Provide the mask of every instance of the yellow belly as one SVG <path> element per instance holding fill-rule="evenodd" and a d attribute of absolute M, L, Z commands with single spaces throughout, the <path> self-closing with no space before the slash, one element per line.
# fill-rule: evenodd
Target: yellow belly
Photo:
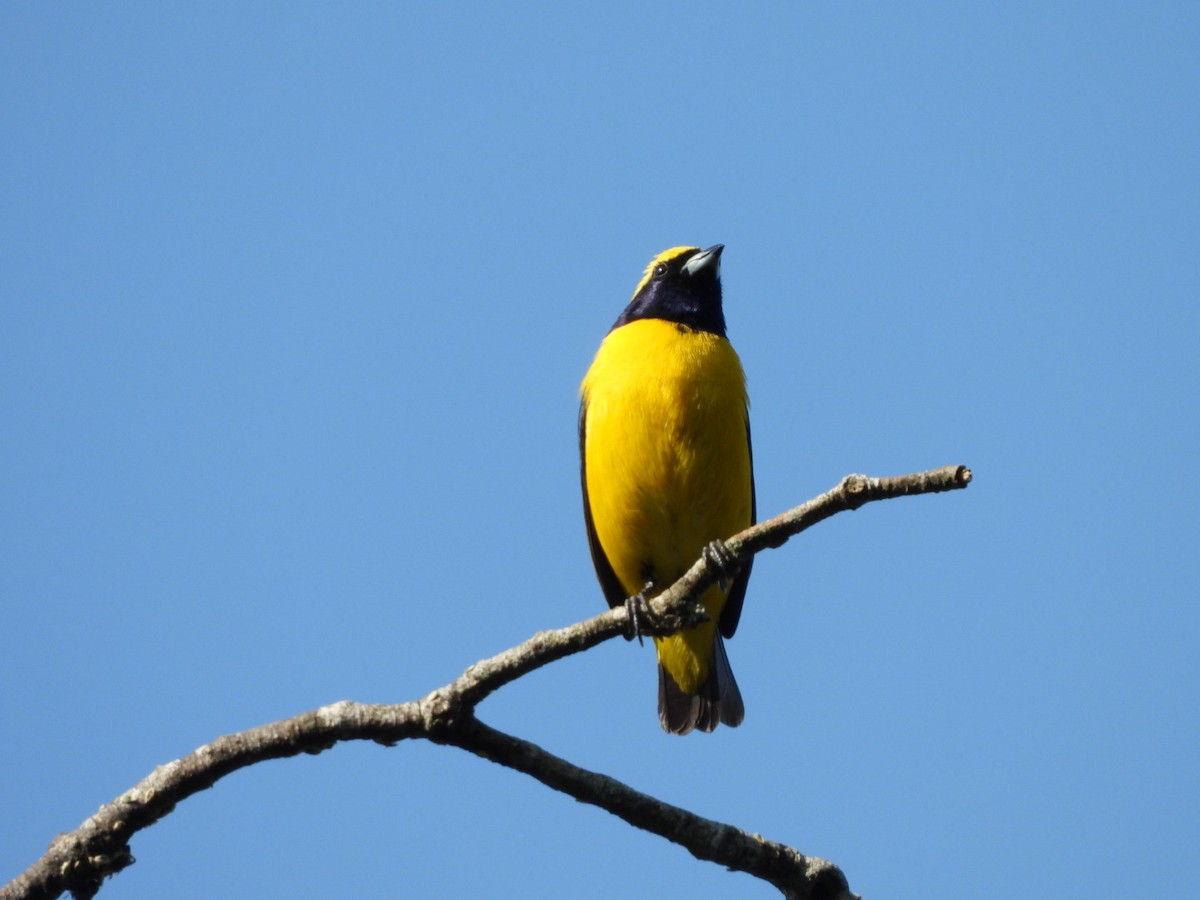
<path fill-rule="evenodd" d="M 752 489 L 744 374 L 737 356 L 727 339 L 649 318 L 626 325 L 609 333 L 584 381 L 586 486 L 595 532 L 609 563 L 628 594 L 638 593 L 652 579 L 655 593 L 672 584 L 698 558 L 707 542 L 729 536 L 751 524 Z M 701 598 L 712 620 L 686 633 L 656 640 L 660 660 L 684 693 L 694 693 L 707 676 L 712 656 L 715 623 L 726 601 L 725 593 L 715 585 Z"/>

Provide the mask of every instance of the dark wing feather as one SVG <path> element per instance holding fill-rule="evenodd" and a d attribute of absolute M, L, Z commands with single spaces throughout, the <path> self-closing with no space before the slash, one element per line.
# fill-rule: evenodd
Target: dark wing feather
<path fill-rule="evenodd" d="M 622 606 L 628 596 L 616 575 L 600 544 L 593 520 L 588 494 L 586 464 L 586 402 L 581 402 L 578 421 L 582 499 L 589 547 L 594 567 L 601 586 L 610 607 Z"/>
<path fill-rule="evenodd" d="M 735 633 L 739 620 L 753 563 L 753 558 L 743 566 L 733 581 L 718 623 L 720 633 L 726 638 L 731 638 Z M 751 523 L 756 522 L 756 494 L 753 470 L 753 454 L 749 418 L 746 418 L 746 436 L 751 476 Z M 590 515 L 589 516 L 589 535 L 591 534 Z M 586 505 L 586 488 L 585 490 L 585 507 Z"/>

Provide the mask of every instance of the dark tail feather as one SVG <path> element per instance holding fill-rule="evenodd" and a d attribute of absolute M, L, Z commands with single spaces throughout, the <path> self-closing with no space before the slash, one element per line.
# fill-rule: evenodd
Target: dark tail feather
<path fill-rule="evenodd" d="M 658 668 L 659 682 L 658 706 L 660 723 L 664 731 L 683 735 L 695 729 L 711 733 L 720 722 L 732 728 L 740 725 L 744 717 L 743 701 L 729 664 L 722 638 L 718 633 L 715 637 L 713 660 L 708 677 L 694 696 L 683 693 L 661 664 Z"/>

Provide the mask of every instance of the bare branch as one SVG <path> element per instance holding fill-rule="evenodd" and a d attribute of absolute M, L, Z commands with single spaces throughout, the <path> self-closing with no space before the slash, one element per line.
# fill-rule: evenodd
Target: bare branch
<path fill-rule="evenodd" d="M 658 801 L 608 777 L 580 769 L 527 742 L 494 730 L 475 719 L 474 707 L 489 694 L 530 671 L 624 633 L 626 610 L 618 607 L 575 625 L 538 633 L 525 642 L 468 668 L 458 679 L 417 701 L 395 705 L 370 705 L 344 701 L 213 741 L 180 759 L 160 767 L 128 791 L 101 808 L 73 832 L 58 836 L 41 859 L 0 891 L 0 900 L 53 898 L 68 890 L 77 898 L 92 898 L 105 879 L 134 862 L 128 843 L 134 834 L 168 814 L 179 801 L 208 788 L 230 772 L 261 761 L 324 751 L 340 741 L 370 740 L 389 745 L 408 738 L 422 738 L 456 746 L 531 775 L 548 785 L 684 846 L 698 857 L 753 874 L 779 887 L 786 897 L 826 900 L 852 896 L 840 871 L 835 865 Z M 972 479 L 969 468 L 951 467 L 883 479 L 851 474 L 833 489 L 781 515 L 747 529 L 726 541 L 730 550 L 743 562 L 764 548 L 781 546 L 787 539 L 830 516 L 875 500 L 964 488 Z M 651 602 L 658 628 L 677 630 L 693 626 L 706 615 L 695 599 L 719 577 L 702 558 L 674 585 Z"/>
<path fill-rule="evenodd" d="M 371 740 L 391 744 L 404 738 L 429 735 L 422 706 L 427 700 L 397 705 L 369 705 L 341 702 L 290 718 L 219 738 L 180 759 L 156 768 L 149 776 L 100 809 L 73 832 L 58 835 L 37 863 L 0 891 L 0 900 L 23 898 L 53 898 L 68 890 L 76 897 L 93 897 L 104 878 L 135 862 L 127 844 L 134 834 L 170 813 L 178 802 L 212 786 L 220 777 L 255 763 L 307 753 L 317 754 L 343 740 Z"/>
<path fill-rule="evenodd" d="M 784 896 L 798 900 L 839 900 L 853 897 L 844 876 L 836 866 L 820 858 L 806 857 L 791 848 L 698 815 L 643 794 L 610 777 L 582 769 L 532 744 L 494 730 L 478 720 L 455 736 L 453 743 L 485 758 L 525 773 L 550 787 L 610 812 L 636 827 L 650 831 L 686 848 L 696 857 L 757 876 L 779 888 Z"/>
<path fill-rule="evenodd" d="M 857 509 L 871 501 L 963 489 L 969 485 L 973 477 L 971 470 L 965 466 L 947 466 L 941 468 L 907 475 L 876 478 L 855 474 L 847 476 L 834 488 L 780 515 L 752 526 L 727 540 L 725 545 L 743 563 L 762 550 L 778 548 L 794 536 L 837 513 Z M 706 557 L 701 557 L 675 584 L 651 601 L 651 608 L 656 618 L 685 615 L 689 619 L 674 629 L 687 628 L 705 615 L 696 600 L 706 588 L 718 580 L 719 574 Z M 624 620 L 624 609 L 613 610 Z"/>
<path fill-rule="evenodd" d="M 779 547 L 791 537 L 839 512 L 857 509 L 871 501 L 963 489 L 972 482 L 973 474 L 969 468 L 960 464 L 908 475 L 877 478 L 856 474 L 848 475 L 833 489 L 778 516 L 752 526 L 729 541 L 730 548 L 744 560 L 763 549 Z"/>

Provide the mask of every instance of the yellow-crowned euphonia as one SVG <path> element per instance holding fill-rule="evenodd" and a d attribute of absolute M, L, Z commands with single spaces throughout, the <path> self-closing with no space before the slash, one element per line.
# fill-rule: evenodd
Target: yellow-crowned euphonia
<path fill-rule="evenodd" d="M 591 554 L 600 584 L 611 607 L 635 595 L 652 596 L 674 583 L 710 545 L 752 525 L 756 512 L 747 393 L 742 365 L 726 336 L 719 267 L 723 245 L 708 248 L 676 247 L 662 252 L 650 262 L 629 303 L 603 341 L 582 383 L 579 432 L 584 513 Z M 711 619 L 688 631 L 655 639 L 659 664 L 659 719 L 664 730 L 679 734 L 741 724 L 745 708 L 722 642 L 736 631 L 751 569 L 748 561 L 730 581 L 710 587 L 700 598 Z"/>

